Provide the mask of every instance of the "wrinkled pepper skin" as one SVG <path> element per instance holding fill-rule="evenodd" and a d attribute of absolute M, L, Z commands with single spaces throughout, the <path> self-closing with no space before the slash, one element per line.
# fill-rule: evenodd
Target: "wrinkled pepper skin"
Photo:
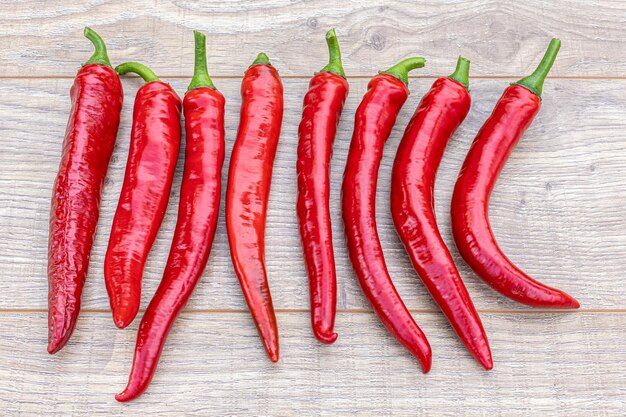
<path fill-rule="evenodd" d="M 99 213 L 101 192 L 116 139 L 123 99 L 122 85 L 118 76 L 113 69 L 108 66 L 94 63 L 83 66 L 79 71 L 70 90 L 72 106 L 63 144 L 60 166 L 53 188 L 49 226 L 48 271 L 49 294 L 48 337 L 48 353 L 55 353 L 65 346 L 74 329 L 80 308 L 82 290 L 86 276 Z"/>
<path fill-rule="evenodd" d="M 207 87 L 191 90 L 185 95 L 183 103 L 186 133 L 185 167 L 182 181 L 177 223 L 169 256 L 162 280 L 142 319 L 138 333 L 134 360 L 127 388 L 115 398 L 119 401 L 128 401 L 141 395 L 148 386 L 156 370 L 162 349 L 171 327 L 188 300 L 200 278 L 208 260 L 217 224 L 221 191 L 221 173 L 224 157 L 224 97 L 216 90 Z"/>
<path fill-rule="evenodd" d="M 392 171 L 391 192 L 391 212 L 396 230 L 406 249 L 415 270 L 467 349 L 485 369 L 491 369 L 493 365 L 489 344 L 481 321 L 455 265 L 451 255 L 439 232 L 434 211 L 434 189 L 436 174 L 449 139 L 468 114 L 471 102 L 470 96 L 465 86 L 450 78 L 439 78 L 422 99 L 408 125 L 398 148 Z"/>
<path fill-rule="evenodd" d="M 241 85 L 242 101 L 238 134 L 231 155 L 226 196 L 226 224 L 232 262 L 247 303 L 260 335 L 269 359 L 273 362 L 277 362 L 279 358 L 279 345 L 277 324 L 268 282 L 265 264 L 265 231 L 266 215 L 274 160 L 279 138 L 283 113 L 283 87 L 277 72 L 269 63 L 255 63 L 246 72 Z"/>
<path fill-rule="evenodd" d="M 516 301 L 533 307 L 552 308 L 576 308 L 580 305 L 575 299 L 563 292 L 540 283 L 527 275 L 512 263 L 499 248 L 491 229 L 488 217 L 489 198 L 498 177 L 508 157 L 539 110 L 541 103 L 540 97 L 527 89 L 519 85 L 512 85 L 505 90 L 490 116 L 477 134 L 465 159 L 454 189 L 451 213 L 453 236 L 460 254 L 468 264 L 485 282 L 504 295 Z"/>
<path fill-rule="evenodd" d="M 332 147 L 343 107 L 349 88 L 346 79 L 340 75 L 329 72 L 320 72 L 311 79 L 308 91 L 304 99 L 302 120 L 299 126 L 299 137 L 297 167 L 298 190 L 297 211 L 305 261 L 308 272 L 311 301 L 311 315 L 313 331 L 317 339 L 324 343 L 332 343 L 337 339 L 337 335 L 333 330 L 336 311 L 336 277 L 329 203 L 330 187 L 329 171 L 332 154 Z"/>
<path fill-rule="evenodd" d="M 160 81 L 153 81 L 145 84 L 138 91 L 135 99 L 130 147 L 124 180 L 116 212 L 113 220 L 109 242 L 104 265 L 105 282 L 110 301 L 114 323 L 122 329 L 132 322 L 140 306 L 142 276 L 146 260 L 156 237 L 166 210 L 179 150 L 181 131 L 180 119 L 181 101 L 171 86 Z"/>
<path fill-rule="evenodd" d="M 431 366 L 431 348 L 425 336 L 412 317 L 393 284 L 386 265 L 376 226 L 375 209 L 375 198 L 378 174 L 384 145 L 390 134 L 398 114 L 408 95 L 408 88 L 403 82 L 391 75 L 383 73 L 376 76 L 369 82 L 367 91 L 356 112 L 354 129 L 343 179 L 342 196 L 342 212 L 345 229 L 345 236 L 349 254 L 355 273 L 366 297 L 381 321 L 392 335 L 420 362 L 423 372 L 427 373 Z"/>

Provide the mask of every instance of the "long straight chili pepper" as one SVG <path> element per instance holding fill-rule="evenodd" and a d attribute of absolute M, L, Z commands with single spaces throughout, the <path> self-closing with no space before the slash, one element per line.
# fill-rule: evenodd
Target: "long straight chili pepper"
<path fill-rule="evenodd" d="M 91 250 L 98 220 L 101 192 L 118 131 L 123 98 L 122 86 L 118 76 L 111 67 L 103 40 L 96 32 L 86 27 L 83 34 L 95 45 L 95 52 L 78 72 L 70 91 L 72 106 L 63 144 L 61 160 L 52 195 L 49 229 L 48 272 L 49 287 L 48 352 L 55 353 L 65 346 L 74 329 L 80 308 L 81 296 L 87 272 Z"/>
<path fill-rule="evenodd" d="M 424 374 L 430 370 L 431 362 L 431 348 L 425 336 L 414 320 L 401 299 L 388 273 L 376 226 L 375 211 L 375 197 L 378 174 L 384 145 L 390 134 L 398 114 L 408 95 L 408 71 L 422 67 L 426 61 L 422 58 L 409 58 L 376 76 L 369 82 L 367 91 L 355 114 L 355 125 L 343 179 L 342 196 L 342 211 L 349 254 L 354 270 L 364 293 L 382 322 L 391 334 L 420 361 Z"/>
<path fill-rule="evenodd" d="M 456 69 L 451 76 L 437 79 L 429 91 L 422 99 L 408 125 L 398 148 L 392 172 L 391 191 L 391 211 L 395 227 L 418 274 L 466 347 L 485 369 L 491 369 L 493 365 L 488 341 L 480 319 L 438 229 L 434 211 L 434 187 L 437 170 L 449 139 L 468 114 L 471 102 L 468 87 L 469 60 L 459 57 Z"/>
<path fill-rule="evenodd" d="M 179 149 L 181 128 L 180 123 L 181 100 L 170 85 L 160 81 L 150 69 L 139 63 L 130 62 L 119 65 L 115 70 L 120 74 L 135 73 L 141 76 L 146 82 L 137 92 L 134 105 L 130 147 L 124 180 L 116 212 L 113 220 L 109 243 L 104 264 L 105 282 L 110 301 L 114 322 L 120 329 L 130 324 L 136 315 L 140 304 L 141 282 L 146 259 L 153 244 L 165 213 L 168 201 Z"/>
<path fill-rule="evenodd" d="M 277 362 L 279 357 L 279 348 L 277 324 L 267 279 L 265 263 L 265 231 L 266 215 L 273 165 L 281 127 L 283 112 L 283 88 L 278 73 L 264 53 L 260 53 L 243 77 L 241 89 L 242 99 L 239 130 L 231 155 L 226 196 L 226 225 L 232 261 L 245 298 L 262 340 L 270 361 Z"/>
<path fill-rule="evenodd" d="M 303 113 L 299 128 L 299 137 L 297 167 L 298 188 L 297 209 L 300 232 L 309 279 L 310 288 L 312 328 L 317 339 L 324 343 L 333 343 L 338 336 L 333 330 L 336 311 L 336 277 L 329 206 L 329 194 L 330 190 L 329 167 L 332 154 L 332 146 L 343 107 L 349 88 L 342 65 L 339 45 L 333 28 L 326 35 L 330 56 L 329 64 L 311 79 L 308 91 L 304 98 Z"/>
<path fill-rule="evenodd" d="M 195 31 L 195 59 L 194 74 L 183 101 L 186 135 L 185 163 L 182 181 L 177 224 L 163 278 L 142 319 L 139 329 L 132 369 L 126 389 L 115 397 L 119 401 L 130 401 L 143 393 L 154 375 L 164 343 L 171 327 L 192 293 L 206 265 L 210 253 L 218 218 L 221 188 L 221 173 L 224 157 L 224 97 L 214 86 L 207 72 L 205 35 Z"/>
<path fill-rule="evenodd" d="M 553 308 L 578 308 L 579 304 L 575 299 L 561 291 L 542 284 L 531 278 L 518 268 L 506 257 L 497 244 L 489 223 L 488 214 L 489 198 L 498 176 L 511 152 L 540 109 L 542 86 L 560 48 L 560 40 L 553 39 L 541 62 L 533 74 L 520 80 L 507 88 L 496 105 L 492 113 L 478 133 L 466 157 L 455 186 L 452 201 L 452 229 L 457 248 L 462 256 L 478 276 L 502 294 L 521 303 L 536 307 Z"/>

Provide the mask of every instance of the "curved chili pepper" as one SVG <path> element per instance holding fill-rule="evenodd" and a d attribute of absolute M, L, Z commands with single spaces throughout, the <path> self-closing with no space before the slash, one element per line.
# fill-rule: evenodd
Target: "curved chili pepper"
<path fill-rule="evenodd" d="M 349 87 L 342 67 L 340 51 L 335 31 L 331 29 L 326 35 L 330 56 L 329 64 L 311 79 L 308 91 L 304 98 L 303 113 L 299 128 L 299 137 L 297 167 L 298 188 L 297 209 L 301 239 L 309 278 L 312 326 L 314 334 L 319 341 L 330 344 L 337 340 L 337 335 L 333 330 L 336 312 L 336 274 L 332 241 L 332 233 L 329 206 L 329 194 L 330 190 L 329 167 L 332 154 L 332 146 Z"/>
<path fill-rule="evenodd" d="M 265 232 L 266 214 L 274 159 L 280 134 L 283 112 L 283 88 L 278 73 L 264 53 L 260 53 L 252 65 L 246 72 L 241 85 L 242 101 L 238 134 L 231 155 L 226 196 L 226 225 L 232 261 L 245 298 L 260 335 L 269 358 L 273 362 L 277 362 L 279 357 L 279 348 L 277 324 L 267 279 L 265 263 Z"/>
<path fill-rule="evenodd" d="M 194 74 L 183 102 L 186 136 L 185 164 L 182 181 L 177 224 L 163 278 L 143 317 L 139 328 L 132 369 L 126 389 L 115 397 L 119 401 L 129 401 L 141 395 L 147 388 L 155 372 L 163 346 L 171 327 L 188 300 L 202 274 L 208 260 L 217 224 L 221 191 L 221 173 L 224 157 L 224 97 L 214 86 L 207 72 L 205 35 L 195 31 L 195 59 Z"/>
<path fill-rule="evenodd" d="M 379 318 L 393 336 L 420 361 L 424 374 L 430 370 L 431 362 L 431 348 L 425 336 L 414 320 L 404 304 L 391 280 L 386 265 L 376 226 L 375 211 L 375 197 L 378 173 L 384 145 L 390 134 L 398 114 L 408 95 L 408 71 L 424 66 L 424 58 L 409 58 L 373 78 L 368 85 L 368 89 L 355 114 L 355 125 L 343 179 L 342 196 L 342 212 L 346 235 L 346 242 L 353 267 L 363 291 Z"/>
<path fill-rule="evenodd" d="M 459 56 L 456 71 L 449 77 L 439 78 L 420 102 L 406 129 L 397 151 L 392 173 L 391 190 L 391 211 L 395 227 L 408 253 L 414 268 L 466 347 L 485 369 L 492 369 L 493 365 L 489 344 L 483 326 L 449 252 L 439 232 L 434 211 L 434 188 L 436 173 L 449 139 L 468 114 L 471 102 L 468 86 L 469 61 Z"/>
<path fill-rule="evenodd" d="M 81 296 L 87 272 L 91 250 L 98 220 L 101 192 L 118 131 L 123 98 L 122 86 L 118 76 L 111 67 L 103 40 L 95 31 L 86 27 L 83 34 L 95 45 L 95 52 L 78 72 L 70 91 L 72 106 L 63 144 L 60 167 L 53 187 L 49 227 L 48 274 L 49 286 L 48 353 L 55 353 L 65 346 L 74 329 L 80 308 Z"/>
<path fill-rule="evenodd" d="M 478 133 L 466 157 L 455 186 L 452 201 L 452 229 L 456 245 L 461 255 L 478 276 L 502 294 L 518 302 L 536 307 L 559 308 L 578 308 L 579 304 L 575 299 L 561 291 L 542 284 L 531 278 L 518 268 L 506 257 L 497 244 L 489 223 L 488 214 L 489 197 L 499 174 L 511 152 L 539 110 L 543 83 L 555 59 L 560 47 L 560 40 L 553 39 L 544 57 L 534 73 L 507 88 L 496 105 L 492 113 Z"/>
<path fill-rule="evenodd" d="M 117 327 L 123 328 L 130 324 L 136 315 L 140 305 L 141 281 L 146 260 L 153 244 L 165 213 L 168 201 L 179 149 L 181 128 L 180 123 L 181 100 L 170 85 L 160 81 L 153 72 L 142 64 L 131 62 L 116 66 L 116 71 L 120 74 L 132 72 L 141 76 L 147 82 L 137 92 L 134 105 L 131 140 L 124 181 L 112 225 L 109 243 L 104 264 L 105 282 L 110 301 L 114 321 Z"/>

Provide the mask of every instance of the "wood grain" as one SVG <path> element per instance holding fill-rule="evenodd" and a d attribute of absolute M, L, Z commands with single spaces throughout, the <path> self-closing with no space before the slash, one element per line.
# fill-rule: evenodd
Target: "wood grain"
<path fill-rule="evenodd" d="M 422 1 L 332 0 L 293 1 L 282 0 L 213 2 L 184 0 L 170 1 L 136 0 L 131 5 L 126 1 L 74 1 L 0 0 L 0 76 L 73 76 L 75 69 L 91 55 L 91 46 L 82 35 L 83 26 L 92 25 L 107 41 L 113 63 L 137 59 L 151 66 L 159 75 L 191 75 L 193 60 L 193 29 L 201 30 L 207 33 L 211 71 L 217 75 L 239 76 L 261 49 L 267 53 L 283 75 L 309 75 L 323 67 L 327 55 L 323 34 L 331 27 L 337 27 L 347 74 L 368 76 L 408 56 L 419 54 L 428 58 L 428 66 L 419 74 L 434 75 L 451 73 L 456 55 L 463 54 L 472 59 L 474 75 L 521 75 L 533 69 L 552 36 L 563 39 L 563 48 L 552 74 L 556 76 L 626 76 L 626 44 L 622 42 L 626 4 L 622 2 L 544 1 L 457 0 L 444 2 Z"/>
<path fill-rule="evenodd" d="M 511 157 L 494 192 L 490 211 L 495 232 L 506 253 L 529 273 L 578 297 L 584 309 L 626 309 L 621 283 L 626 235 L 618 225 L 626 225 L 626 211 L 621 208 L 626 200 L 626 157 L 622 132 L 626 109 L 622 102 L 626 92 L 626 81 L 607 83 L 599 81 L 551 80 L 545 88 L 543 109 Z M 57 169 L 69 106 L 67 92 L 72 80 L 7 80 L 0 85 L 0 121 L 4 135 L 0 155 L 0 238 L 0 309 L 46 309 L 47 226 L 51 188 Z M 297 127 L 306 80 L 285 80 L 285 117 L 275 165 L 267 225 L 268 274 L 276 307 L 283 309 L 308 309 L 308 289 L 295 216 Z M 452 140 L 439 171 L 436 193 L 437 211 L 441 231 L 452 251 L 479 310 L 524 309 L 486 287 L 465 265 L 455 251 L 449 228 L 449 204 L 453 184 L 470 142 L 504 88 L 507 80 L 478 80 L 472 83 L 473 107 L 467 119 Z M 433 81 L 422 79 L 411 82 L 413 92 L 403 109 L 385 151 L 380 171 L 377 213 L 380 234 L 391 275 L 408 305 L 414 309 L 436 309 L 416 276 L 393 227 L 388 207 L 390 170 L 400 137 L 419 99 Z M 124 81 L 126 94 L 121 127 L 104 192 L 99 226 L 83 300 L 85 309 L 109 309 L 103 281 L 103 261 L 112 219 L 122 183 L 128 150 L 132 98 L 140 83 L 135 77 Z M 340 185 L 351 134 L 353 114 L 366 87 L 366 80 L 350 80 L 352 88 L 337 136 L 332 167 L 332 213 L 339 286 L 339 309 L 367 308 L 347 258 L 340 215 Z M 222 214 L 209 264 L 188 308 L 192 309 L 246 309 L 231 263 L 224 224 Z M 143 306 L 147 304 L 160 280 L 175 224 L 182 163 L 180 159 L 166 218 L 151 254 L 144 276 Z M 240 80 L 220 80 L 218 86 L 227 97 L 227 165 L 238 122 Z M 176 80 L 172 84 L 181 93 L 189 80 Z M 601 107 L 594 104 L 599 96 L 604 100 Z"/>
<path fill-rule="evenodd" d="M 0 314 L 0 327 L 12 329 L 0 338 L 0 404 L 5 415 L 142 415 L 335 416 L 403 416 L 412 415 L 445 416 L 526 416 L 530 415 L 617 416 L 626 414 L 626 347 L 623 336 L 626 331 L 626 315 L 588 314 L 523 314 L 517 315 L 483 314 L 485 325 L 489 329 L 496 367 L 491 373 L 481 370 L 447 329 L 447 325 L 439 315 L 415 314 L 416 319 L 430 337 L 434 351 L 433 370 L 424 376 L 413 358 L 386 333 L 373 314 L 339 314 L 337 324 L 340 337 L 334 346 L 323 346 L 315 341 L 309 332 L 308 314 L 278 314 L 281 336 L 282 357 L 278 364 L 272 364 L 266 359 L 251 320 L 244 314 L 183 314 L 174 327 L 155 377 L 148 391 L 136 401 L 126 404 L 115 403 L 113 395 L 124 387 L 130 366 L 136 326 L 124 331 L 116 330 L 106 314 L 88 314 L 83 316 L 78 330 L 69 345 L 59 355 L 51 356 L 45 352 L 46 328 L 45 313 L 27 314 Z"/>

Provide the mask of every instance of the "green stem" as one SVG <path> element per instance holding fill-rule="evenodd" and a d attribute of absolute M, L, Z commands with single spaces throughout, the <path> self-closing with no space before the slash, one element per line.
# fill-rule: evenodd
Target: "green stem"
<path fill-rule="evenodd" d="M 194 31 L 195 49 L 195 55 L 194 74 L 187 91 L 204 87 L 208 87 L 212 89 L 216 89 L 208 73 L 206 55 L 206 38 L 204 34 L 198 31 Z"/>
<path fill-rule="evenodd" d="M 456 69 L 448 78 L 456 81 L 463 85 L 465 88 L 469 90 L 469 77 L 470 61 L 462 56 L 459 56 L 457 63 Z"/>
<path fill-rule="evenodd" d="M 85 27 L 84 32 L 84 36 L 90 40 L 93 44 L 95 48 L 95 52 L 84 65 L 94 64 L 98 64 L 106 66 L 111 67 L 111 65 L 107 53 L 106 46 L 102 38 L 92 29 L 88 27 Z"/>
<path fill-rule="evenodd" d="M 340 49 L 336 33 L 334 28 L 329 30 L 326 34 L 326 41 L 328 46 L 329 52 L 329 64 L 324 67 L 320 72 L 328 72 L 333 73 L 345 78 L 345 73 L 342 65 Z"/>
<path fill-rule="evenodd" d="M 264 64 L 267 65 L 271 65 L 271 63 L 268 57 L 265 53 L 261 52 L 257 55 L 257 57 L 256 58 L 250 66 L 251 67 L 255 65 L 260 65 Z"/>
<path fill-rule="evenodd" d="M 380 73 L 391 75 L 403 82 L 406 85 L 408 85 L 408 72 L 414 69 L 423 67 L 425 64 L 425 59 L 421 57 L 412 57 L 404 60 L 393 66 L 387 70 Z"/>
<path fill-rule="evenodd" d="M 561 41 L 554 37 L 551 41 L 545 54 L 535 71 L 530 75 L 512 84 L 524 87 L 541 98 L 543 84 L 555 60 L 561 45 Z"/>
<path fill-rule="evenodd" d="M 146 83 L 160 80 L 154 73 L 154 72 L 144 65 L 136 62 L 128 62 L 118 65 L 115 69 L 116 72 L 121 75 L 129 73 L 134 73 L 142 77 Z"/>

